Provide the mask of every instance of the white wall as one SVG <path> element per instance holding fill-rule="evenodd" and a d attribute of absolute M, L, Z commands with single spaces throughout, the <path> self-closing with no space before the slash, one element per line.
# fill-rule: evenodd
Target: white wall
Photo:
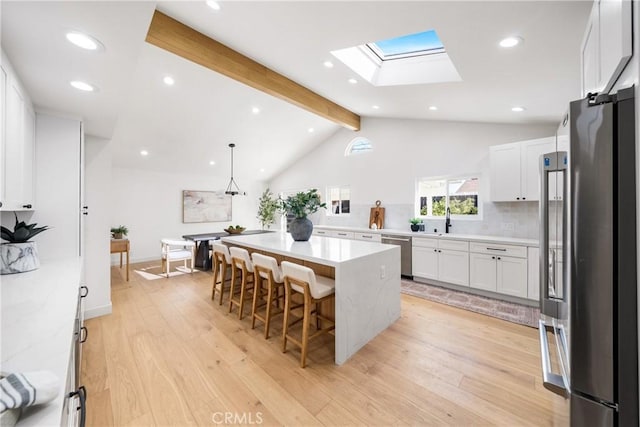
<path fill-rule="evenodd" d="M 415 120 L 363 118 L 361 131 L 356 133 L 348 130 L 340 130 L 317 148 L 270 182 L 270 187 L 274 192 L 312 188 L 317 188 L 324 194 L 327 185 L 350 185 L 352 214 L 347 218 L 317 216 L 318 222 L 324 224 L 367 227 L 369 210 L 379 198 L 385 208 L 385 228 L 409 228 L 408 220 L 415 214 L 415 184 L 418 177 L 440 176 L 473 173 L 482 173 L 482 192 L 488 198 L 489 186 L 488 180 L 489 146 L 511 142 L 555 135 L 557 124 L 529 125 L 517 125 Z M 537 203 L 485 203 L 485 213 L 483 221 L 458 221 L 454 232 L 476 232 L 482 234 L 496 233 L 494 222 L 504 220 L 514 222 L 514 230 L 498 233 L 522 237 L 537 236 L 537 225 L 532 223 L 536 219 Z M 346 146 L 355 136 L 362 136 L 371 140 L 374 148 L 373 152 L 347 157 L 343 156 Z M 438 221 L 427 226 L 444 227 Z"/>
<path fill-rule="evenodd" d="M 257 213 L 258 199 L 263 189 L 261 182 L 240 177 L 236 178 L 242 191 L 247 192 L 248 196 L 234 196 L 232 200 L 232 222 L 193 223 L 187 224 L 182 223 L 182 190 L 224 191 L 228 183 L 228 178 L 199 175 L 191 175 L 129 169 L 113 167 L 112 174 L 111 226 L 126 225 L 129 230 L 128 237 L 131 243 L 131 262 L 136 262 L 160 259 L 160 238 L 181 238 L 182 235 L 221 231 L 229 225 L 241 225 L 251 229 L 260 228 L 256 217 Z M 119 260 L 118 255 L 112 255 L 112 264 Z"/>
<path fill-rule="evenodd" d="M 90 290 L 85 302 L 85 317 L 89 318 L 111 313 L 110 265 L 110 239 L 112 175 L 111 170 L 111 161 L 112 157 L 110 141 L 88 135 L 85 139 L 85 204 L 88 208 L 88 213 L 85 217 L 84 240 L 85 283 Z"/>

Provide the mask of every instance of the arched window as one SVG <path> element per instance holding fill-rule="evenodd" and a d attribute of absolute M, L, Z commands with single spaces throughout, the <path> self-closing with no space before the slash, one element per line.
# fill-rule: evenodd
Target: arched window
<path fill-rule="evenodd" d="M 349 156 L 354 154 L 358 154 L 370 151 L 374 148 L 373 147 L 371 141 L 366 138 L 362 137 L 356 137 L 349 143 L 345 151 L 345 156 Z"/>

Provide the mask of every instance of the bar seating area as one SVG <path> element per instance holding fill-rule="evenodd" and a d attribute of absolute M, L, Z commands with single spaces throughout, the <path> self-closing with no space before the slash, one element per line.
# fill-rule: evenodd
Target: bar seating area
<path fill-rule="evenodd" d="M 282 331 L 281 336 L 283 353 L 287 351 L 287 343 L 292 342 L 300 348 L 300 367 L 305 368 L 309 341 L 321 334 L 333 331 L 334 323 L 332 316 L 334 312 L 333 305 L 334 280 L 330 277 L 319 275 L 311 268 L 285 261 L 278 264 L 278 259 L 257 251 L 250 252 L 244 248 L 213 242 L 212 247 L 213 273 L 212 300 L 216 300 L 216 293 L 220 306 L 227 300 L 230 314 L 235 307 L 238 311 L 238 319 L 242 320 L 245 316 L 246 307 L 251 307 L 250 317 L 252 330 L 262 322 L 264 329 L 264 339 L 270 339 L 273 321 L 282 322 Z M 301 324 L 297 335 L 292 332 L 293 326 Z M 323 302 L 325 309 L 319 308 Z M 287 271 L 282 267 L 288 265 Z"/>

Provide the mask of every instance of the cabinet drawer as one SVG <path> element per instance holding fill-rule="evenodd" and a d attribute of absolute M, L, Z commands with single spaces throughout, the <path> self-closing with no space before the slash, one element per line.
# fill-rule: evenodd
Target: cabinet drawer
<path fill-rule="evenodd" d="M 479 253 L 497 255 L 501 255 L 522 258 L 527 258 L 527 248 L 524 246 L 505 245 L 501 244 L 485 243 L 472 242 L 470 245 L 470 251 L 475 253 Z"/>
<path fill-rule="evenodd" d="M 347 239 L 354 239 L 354 232 L 342 231 L 332 231 L 331 234 L 332 237 Z"/>
<path fill-rule="evenodd" d="M 312 234 L 314 235 L 325 236 L 329 236 L 330 234 L 331 233 L 327 230 L 323 230 L 314 228 Z"/>
<path fill-rule="evenodd" d="M 427 238 L 413 238 L 412 241 L 412 246 L 415 247 L 436 248 L 438 247 L 438 241 L 437 239 Z"/>
<path fill-rule="evenodd" d="M 443 249 L 453 250 L 460 251 L 469 251 L 469 241 L 444 240 L 442 239 L 438 241 L 438 248 Z"/>
<path fill-rule="evenodd" d="M 371 241 L 376 242 L 381 242 L 381 236 L 380 234 L 368 233 L 355 233 L 354 237 L 355 237 L 356 240 Z"/>

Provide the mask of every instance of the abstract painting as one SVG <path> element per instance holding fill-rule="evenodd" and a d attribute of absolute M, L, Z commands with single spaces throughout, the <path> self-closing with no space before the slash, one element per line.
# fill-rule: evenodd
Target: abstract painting
<path fill-rule="evenodd" d="M 221 222 L 231 221 L 232 217 L 232 197 L 223 192 L 183 190 L 183 223 Z"/>

